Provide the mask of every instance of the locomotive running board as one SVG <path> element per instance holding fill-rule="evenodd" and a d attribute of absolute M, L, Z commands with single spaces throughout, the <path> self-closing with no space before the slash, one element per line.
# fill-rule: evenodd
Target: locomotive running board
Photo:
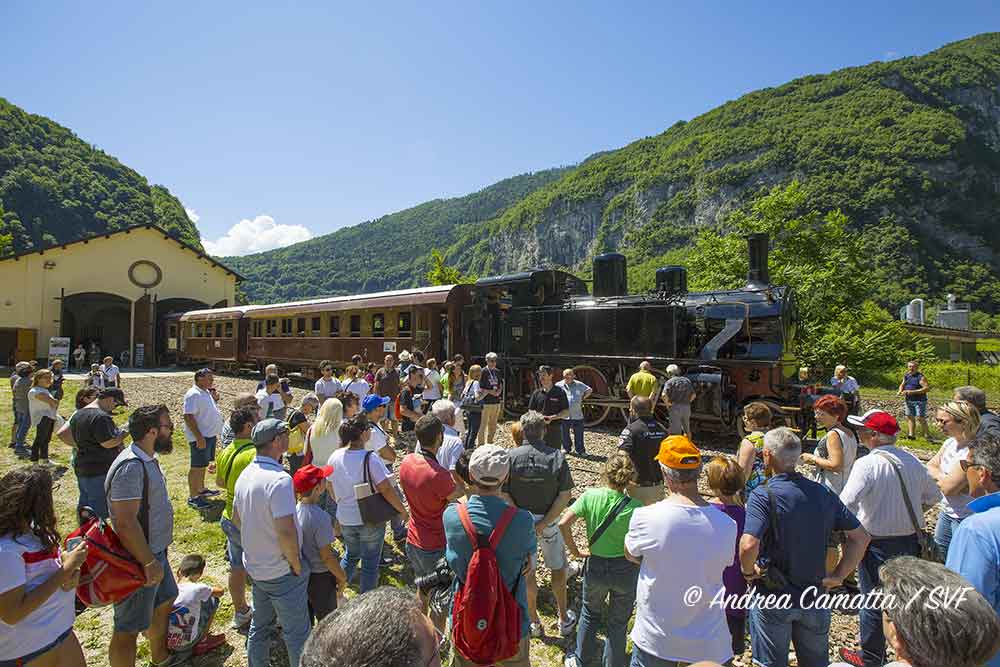
<path fill-rule="evenodd" d="M 700 359 L 705 360 L 716 360 L 720 349 L 739 332 L 745 321 L 743 317 L 736 319 L 726 319 L 725 327 L 709 341 L 705 345 L 701 350 Z"/>

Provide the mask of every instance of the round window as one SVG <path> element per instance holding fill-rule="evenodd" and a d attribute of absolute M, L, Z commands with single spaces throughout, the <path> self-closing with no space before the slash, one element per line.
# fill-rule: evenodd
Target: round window
<path fill-rule="evenodd" d="M 138 260 L 131 265 L 128 271 L 130 281 L 137 286 L 144 288 L 150 288 L 154 287 L 160 283 L 162 279 L 162 272 L 158 265 L 151 261 L 145 260 Z"/>

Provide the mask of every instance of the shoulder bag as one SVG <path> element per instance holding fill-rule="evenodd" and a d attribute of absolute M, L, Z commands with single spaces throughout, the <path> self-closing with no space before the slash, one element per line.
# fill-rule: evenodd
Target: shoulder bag
<path fill-rule="evenodd" d="M 475 386 L 471 383 L 467 383 L 464 389 L 460 407 L 466 411 L 481 411 L 483 408 L 483 403 L 475 397 L 475 393 L 470 391 Z"/>
<path fill-rule="evenodd" d="M 387 522 L 399 513 L 376 488 L 369 473 L 369 462 L 373 452 L 367 451 L 364 458 L 363 469 L 363 483 L 355 486 L 355 493 L 362 519 L 365 524 L 377 524 Z"/>
<path fill-rule="evenodd" d="M 920 547 L 920 558 L 936 563 L 940 561 L 938 550 L 929 535 L 921 528 L 905 485 L 900 466 L 887 454 L 877 449 L 874 453 L 879 455 L 888 462 L 895 471 L 906 508 Z"/>
<path fill-rule="evenodd" d="M 619 501 L 610 511 L 588 540 L 588 546 L 592 547 L 603 535 L 618 516 L 632 500 L 631 496 L 625 495 Z"/>

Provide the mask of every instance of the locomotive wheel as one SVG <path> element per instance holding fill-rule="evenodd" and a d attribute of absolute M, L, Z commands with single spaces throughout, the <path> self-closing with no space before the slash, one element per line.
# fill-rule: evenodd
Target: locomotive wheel
<path fill-rule="evenodd" d="M 602 399 L 612 398 L 608 381 L 606 375 L 598 368 L 587 365 L 581 365 L 573 368 L 577 380 L 582 382 L 592 388 L 592 397 Z M 612 410 L 610 406 L 588 405 L 583 405 L 584 423 L 586 427 L 594 427 L 604 422 Z"/>

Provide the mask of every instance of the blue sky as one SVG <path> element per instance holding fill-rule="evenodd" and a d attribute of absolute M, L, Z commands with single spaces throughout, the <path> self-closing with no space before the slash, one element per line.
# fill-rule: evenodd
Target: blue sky
<path fill-rule="evenodd" d="M 176 194 L 195 213 L 202 236 L 221 252 L 244 252 L 328 232 L 432 199 L 466 194 L 514 174 L 577 162 L 593 152 L 619 147 L 758 88 L 776 85 L 798 76 L 930 51 L 948 42 L 1000 28 L 999 2 L 727 2 L 349 3 L 97 3 L 13 1 L 0 4 L 0 95 L 28 111 L 51 117 Z"/>

